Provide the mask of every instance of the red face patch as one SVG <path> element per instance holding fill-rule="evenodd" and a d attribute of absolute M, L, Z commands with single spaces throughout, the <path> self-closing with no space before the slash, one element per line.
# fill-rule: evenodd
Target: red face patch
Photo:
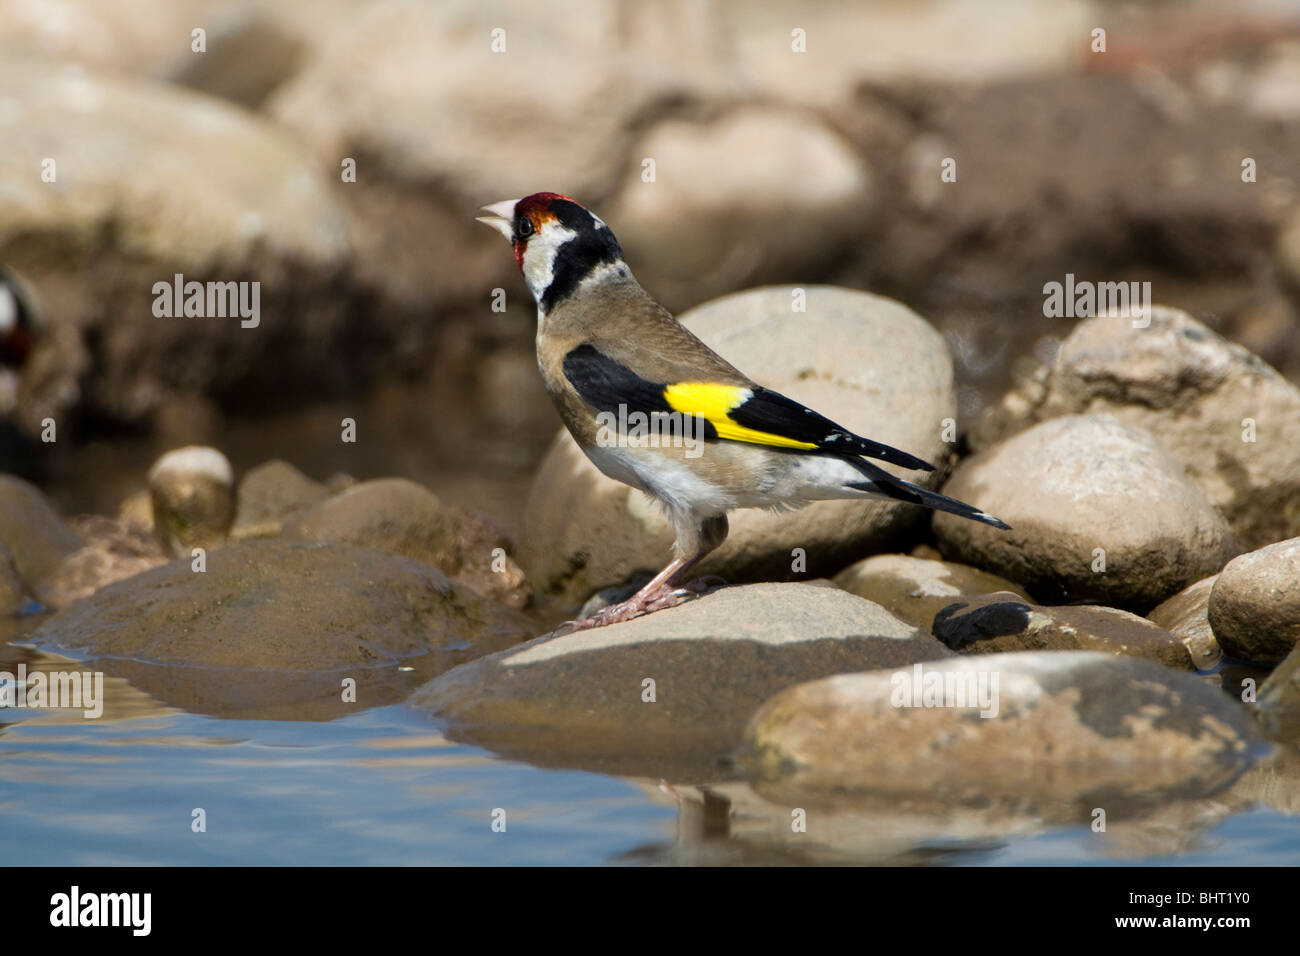
<path fill-rule="evenodd" d="M 516 220 L 521 216 L 530 220 L 535 230 L 534 234 L 556 218 L 551 209 L 551 202 L 559 200 L 566 201 L 577 205 L 576 201 L 562 194 L 551 192 L 539 192 L 525 197 L 517 202 L 514 209 Z M 521 272 L 528 239 L 514 239 L 512 243 L 513 252 Z"/>

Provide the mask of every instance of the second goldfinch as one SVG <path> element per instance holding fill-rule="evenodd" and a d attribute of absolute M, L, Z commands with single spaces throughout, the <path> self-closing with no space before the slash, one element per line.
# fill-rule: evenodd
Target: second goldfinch
<path fill-rule="evenodd" d="M 20 374 L 27 359 L 33 348 L 35 336 L 31 315 L 31 308 L 23 288 L 17 279 L 0 265 L 0 417 L 12 411 L 18 401 Z"/>
<path fill-rule="evenodd" d="M 676 534 L 673 560 L 634 596 L 576 624 L 579 628 L 613 624 L 675 603 L 694 591 L 683 583 L 690 569 L 726 539 L 728 510 L 753 507 L 795 507 L 816 500 L 873 497 L 905 501 L 1006 529 L 1007 525 L 986 512 L 896 477 L 868 458 L 912 470 L 934 470 L 925 460 L 855 434 L 797 402 L 753 382 L 693 335 L 637 284 L 608 225 L 572 199 L 557 193 L 540 193 L 483 207 L 491 215 L 478 218 L 505 236 L 538 307 L 537 356 L 546 389 L 573 438 L 599 470 L 658 499 L 666 508 Z M 661 423 L 661 431 L 641 427 L 650 421 Z"/>

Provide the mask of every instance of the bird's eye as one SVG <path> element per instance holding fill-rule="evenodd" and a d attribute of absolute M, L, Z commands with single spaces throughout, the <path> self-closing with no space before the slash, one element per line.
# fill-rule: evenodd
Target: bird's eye
<path fill-rule="evenodd" d="M 531 220 L 525 217 L 521 217 L 515 228 L 515 233 L 517 238 L 526 239 L 534 233 L 534 228 Z"/>

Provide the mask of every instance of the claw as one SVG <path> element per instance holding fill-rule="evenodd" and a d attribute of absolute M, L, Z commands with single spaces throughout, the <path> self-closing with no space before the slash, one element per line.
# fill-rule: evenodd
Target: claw
<path fill-rule="evenodd" d="M 664 586 L 647 593 L 641 593 L 626 601 L 605 607 L 585 619 L 565 621 L 546 636 L 553 637 L 565 636 L 579 631 L 628 621 L 652 612 L 675 606 L 697 598 L 726 581 L 714 576 L 693 581 L 681 587 Z"/>

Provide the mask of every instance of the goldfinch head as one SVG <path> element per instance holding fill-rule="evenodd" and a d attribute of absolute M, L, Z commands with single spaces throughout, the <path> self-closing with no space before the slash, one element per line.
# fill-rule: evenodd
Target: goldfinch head
<path fill-rule="evenodd" d="M 7 271 L 0 267 L 0 414 L 5 414 L 12 410 L 17 398 L 19 373 L 34 344 L 34 333 L 30 309 L 24 291 L 18 283 Z"/>
<path fill-rule="evenodd" d="M 542 192 L 517 200 L 509 200 L 481 207 L 492 215 L 477 218 L 509 239 L 526 283 L 544 315 L 587 280 L 595 280 L 606 274 L 630 278 L 617 240 L 604 222 L 569 197 L 556 193 Z"/>

